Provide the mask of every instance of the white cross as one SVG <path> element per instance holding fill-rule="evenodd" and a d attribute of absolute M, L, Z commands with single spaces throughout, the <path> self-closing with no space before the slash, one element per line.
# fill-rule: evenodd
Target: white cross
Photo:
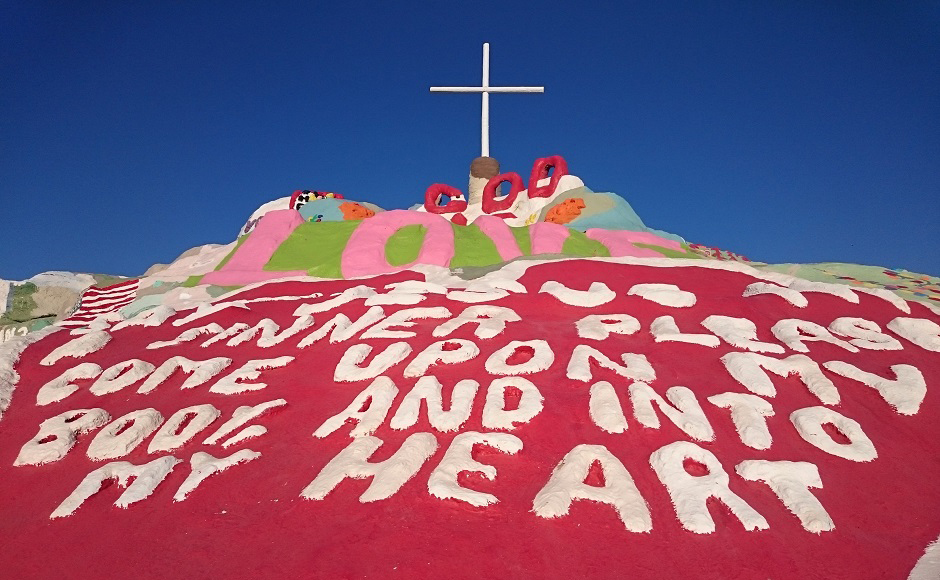
<path fill-rule="evenodd" d="M 489 93 L 493 92 L 504 93 L 544 93 L 544 87 L 528 87 L 524 86 L 510 87 L 489 87 L 489 43 L 483 43 L 483 61 L 482 86 L 476 87 L 430 87 L 430 92 L 459 92 L 482 93 L 481 132 L 481 156 L 489 157 Z"/>

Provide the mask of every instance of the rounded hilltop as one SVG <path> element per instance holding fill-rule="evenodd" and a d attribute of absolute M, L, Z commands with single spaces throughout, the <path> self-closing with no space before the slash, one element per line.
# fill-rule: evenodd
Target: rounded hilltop
<path fill-rule="evenodd" d="M 240 286 L 285 277 L 308 276 L 335 280 L 394 272 L 423 265 L 444 267 L 460 275 L 475 276 L 516 260 L 586 258 L 612 258 L 710 260 L 741 263 L 762 272 L 783 274 L 811 281 L 890 291 L 905 299 L 940 305 L 940 278 L 881 267 L 836 263 L 806 264 L 768 264 L 752 261 L 738 253 L 689 242 L 677 234 L 648 227 L 624 197 L 612 192 L 593 191 L 569 169 L 563 157 L 557 155 L 536 159 L 526 177 L 511 171 L 502 173 L 497 159 L 480 156 L 470 164 L 467 191 L 445 184 L 430 184 L 422 202 L 408 209 L 386 210 L 371 202 L 349 198 L 345 193 L 305 188 L 258 206 L 241 227 L 235 240 L 226 244 L 207 244 L 186 251 L 169 264 L 154 264 L 139 279 L 59 272 L 42 274 L 25 281 L 0 281 L 0 332 L 13 337 L 77 315 L 80 321 L 101 313 L 82 304 L 82 291 L 135 280 L 135 291 L 121 312 L 128 316 L 161 305 L 176 307 L 196 305 Z"/>

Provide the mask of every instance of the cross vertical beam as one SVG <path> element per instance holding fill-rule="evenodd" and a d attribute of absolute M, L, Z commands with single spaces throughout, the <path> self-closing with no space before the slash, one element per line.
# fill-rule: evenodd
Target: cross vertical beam
<path fill-rule="evenodd" d="M 483 50 L 482 94 L 481 121 L 481 156 L 485 157 L 489 157 L 489 95 L 488 91 L 489 87 L 489 43 L 483 43 Z"/>
<path fill-rule="evenodd" d="M 481 115 L 481 156 L 489 158 L 489 94 L 494 92 L 507 93 L 511 92 L 522 93 L 544 93 L 544 87 L 526 86 L 504 87 L 489 87 L 489 43 L 483 43 L 483 58 L 482 81 L 481 86 L 477 87 L 430 87 L 430 92 L 460 92 L 481 93 L 482 98 Z"/>

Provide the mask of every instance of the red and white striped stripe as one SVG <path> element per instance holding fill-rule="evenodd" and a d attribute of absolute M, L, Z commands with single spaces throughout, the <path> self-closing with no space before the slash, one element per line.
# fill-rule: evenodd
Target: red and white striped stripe
<path fill-rule="evenodd" d="M 100 315 L 115 311 L 131 303 L 135 299 L 139 284 L 138 278 L 103 288 L 88 288 L 83 292 L 78 308 L 67 318 L 57 322 L 56 325 L 74 328 L 84 326 Z"/>

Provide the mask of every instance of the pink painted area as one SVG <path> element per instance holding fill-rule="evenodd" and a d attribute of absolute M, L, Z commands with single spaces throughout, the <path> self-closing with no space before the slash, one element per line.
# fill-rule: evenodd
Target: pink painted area
<path fill-rule="evenodd" d="M 203 277 L 201 283 L 223 286 L 240 286 L 257 282 L 273 280 L 283 278 L 299 276 L 306 276 L 307 272 L 303 270 L 293 271 L 222 271 L 213 272 Z"/>
<path fill-rule="evenodd" d="M 638 232 L 618 230 L 610 230 L 593 228 L 586 231 L 587 237 L 601 243 L 608 248 L 612 257 L 630 256 L 637 257 L 664 257 L 661 253 L 645 248 L 636 247 L 634 243 L 655 245 L 675 250 L 682 251 L 681 243 L 666 239 L 647 232 Z"/>
<path fill-rule="evenodd" d="M 502 260 L 508 261 L 522 255 L 514 236 L 513 236 L 509 227 L 502 218 L 491 215 L 482 215 L 474 220 L 473 224 L 479 227 L 481 231 L 493 241 Z"/>
<path fill-rule="evenodd" d="M 448 267 L 454 255 L 454 236 L 451 224 L 444 218 L 433 214 L 406 210 L 393 210 L 381 213 L 363 222 L 352 234 L 343 253 L 341 261 L 341 270 L 345 278 L 382 274 L 404 269 L 416 264 L 428 264 Z M 390 237 L 401 228 L 410 225 L 422 225 L 428 229 L 417 259 L 410 264 L 399 266 L 390 265 L 385 256 L 385 247 Z"/>
<path fill-rule="evenodd" d="M 564 243 L 570 234 L 570 230 L 565 226 L 558 224 L 546 222 L 537 222 L 529 227 L 531 242 L 531 252 L 533 255 L 542 254 L 552 254 L 561 253 Z"/>
<path fill-rule="evenodd" d="M 270 211 L 266 213 L 247 239 L 236 251 L 232 257 L 221 270 L 208 273 L 202 279 L 202 283 L 220 285 L 239 285 L 291 276 L 306 275 L 305 271 L 264 272 L 263 268 L 280 244 L 284 242 L 297 226 L 305 222 L 300 213 L 292 209 Z"/>

